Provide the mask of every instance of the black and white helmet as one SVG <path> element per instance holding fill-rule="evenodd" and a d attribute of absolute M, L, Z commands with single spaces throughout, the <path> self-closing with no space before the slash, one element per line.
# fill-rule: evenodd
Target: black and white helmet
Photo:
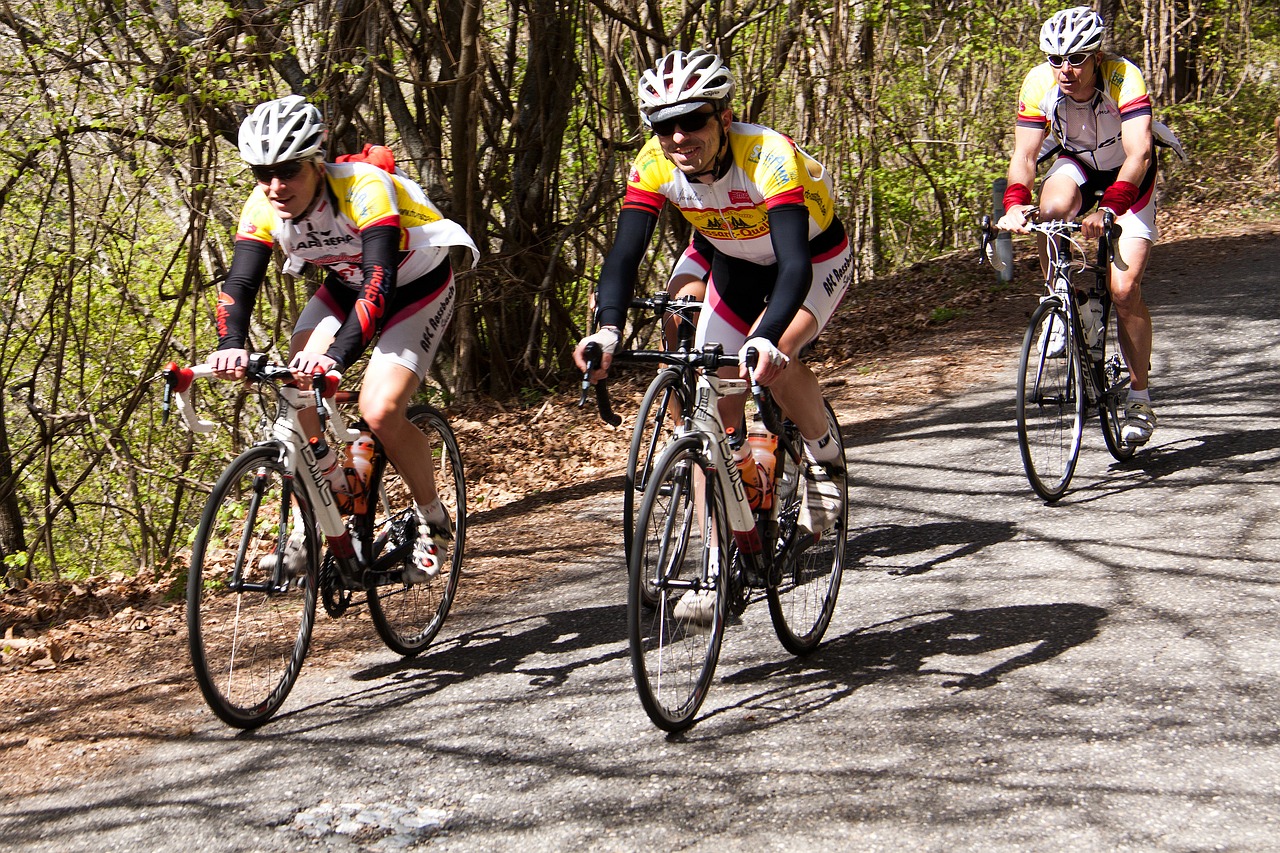
<path fill-rule="evenodd" d="M 291 160 L 306 158 L 322 152 L 327 135 L 327 129 L 318 109 L 298 94 L 259 104 L 242 123 L 239 132 L 238 145 L 242 158 L 249 164 L 255 166 L 269 166 Z"/>
<path fill-rule="evenodd" d="M 1073 53 L 1095 51 L 1101 47 L 1104 31 L 1104 21 L 1100 15 L 1088 7 L 1081 6 L 1071 8 L 1058 12 L 1045 22 L 1040 32 L 1040 49 L 1047 54 L 1065 55 Z"/>
<path fill-rule="evenodd" d="M 661 58 L 654 68 L 646 70 L 640 76 L 638 87 L 642 117 L 647 125 L 695 111 L 704 103 L 710 103 L 718 109 L 727 107 L 734 88 L 734 79 L 726 64 L 715 54 L 700 48 L 688 52 L 674 51 Z"/>

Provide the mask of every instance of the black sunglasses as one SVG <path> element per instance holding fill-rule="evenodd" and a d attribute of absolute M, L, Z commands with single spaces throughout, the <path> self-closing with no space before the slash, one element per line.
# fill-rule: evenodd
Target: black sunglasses
<path fill-rule="evenodd" d="M 651 126 L 653 131 L 659 136 L 669 136 L 674 134 L 678 129 L 685 133 L 690 133 L 702 130 L 716 114 L 715 110 L 710 111 L 696 111 L 670 119 L 653 122 Z"/>
<path fill-rule="evenodd" d="M 277 178 L 283 181 L 287 181 L 295 178 L 301 173 L 305 160 L 291 160 L 269 166 L 255 165 L 251 167 L 255 179 L 261 184 L 270 184 L 272 180 Z"/>
<path fill-rule="evenodd" d="M 1063 56 L 1064 55 L 1051 54 L 1047 56 L 1048 63 L 1054 68 L 1060 68 L 1064 62 L 1075 68 L 1082 66 L 1092 54 L 1087 52 L 1078 52 Z"/>

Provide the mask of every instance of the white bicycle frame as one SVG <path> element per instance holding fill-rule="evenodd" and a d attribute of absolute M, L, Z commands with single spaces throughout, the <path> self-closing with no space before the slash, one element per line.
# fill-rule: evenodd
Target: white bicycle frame
<path fill-rule="evenodd" d="M 720 398 L 750 393 L 748 380 L 722 378 L 706 370 L 699 370 L 694 401 L 682 425 L 675 430 L 675 439 L 687 435 L 695 435 L 702 439 L 704 450 L 711 459 L 722 494 L 733 498 L 726 501 L 727 520 L 740 550 L 745 554 L 758 555 L 764 549 L 737 464 L 733 458 L 726 430 L 717 405 Z"/>
<path fill-rule="evenodd" d="M 274 444 L 282 448 L 283 462 L 289 472 L 293 472 L 295 484 L 301 485 L 304 498 L 313 510 L 317 526 L 327 541 L 335 557 L 346 561 L 358 560 L 356 550 L 357 546 L 340 512 L 331 485 L 321 472 L 299 414 L 304 409 L 314 405 L 315 393 L 288 386 L 278 388 L 277 411 L 272 420 L 266 437 L 256 442 L 255 446 Z M 323 399 L 324 417 L 335 440 L 345 445 L 361 437 L 361 431 L 349 428 L 340 410 L 328 400 Z M 174 392 L 175 406 L 188 428 L 197 433 L 208 433 L 217 429 L 217 424 L 198 418 L 189 399 L 190 385 L 185 390 Z M 214 372 L 207 364 L 189 367 L 193 378 L 211 378 Z M 296 476 L 305 468 L 309 476 Z"/>

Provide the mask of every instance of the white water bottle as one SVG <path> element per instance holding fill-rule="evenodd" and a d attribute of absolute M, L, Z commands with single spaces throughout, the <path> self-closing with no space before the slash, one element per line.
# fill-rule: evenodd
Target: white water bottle
<path fill-rule="evenodd" d="M 372 467 L 375 450 L 374 440 L 370 434 L 362 432 L 359 438 L 352 442 L 349 449 L 349 459 L 352 468 L 358 477 L 361 487 L 365 486 L 368 482 Z"/>
<path fill-rule="evenodd" d="M 319 469 L 324 478 L 328 481 L 335 496 L 349 494 L 349 488 L 343 468 L 339 461 L 338 454 L 333 452 L 326 442 L 319 438 L 313 437 L 309 441 Z"/>

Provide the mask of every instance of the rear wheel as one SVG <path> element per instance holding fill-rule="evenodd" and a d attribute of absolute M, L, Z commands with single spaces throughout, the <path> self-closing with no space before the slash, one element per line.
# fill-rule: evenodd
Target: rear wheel
<path fill-rule="evenodd" d="M 633 428 L 624 481 L 623 504 L 623 525 L 624 553 L 629 566 L 634 535 L 635 513 L 652 472 L 654 462 L 680 422 L 684 409 L 683 377 L 679 367 L 667 367 L 657 374 L 648 387 L 640 405 Z M 649 595 L 648 602 L 653 603 L 653 597 Z"/>
<path fill-rule="evenodd" d="M 817 647 L 830 623 L 840 588 L 846 551 L 848 504 L 847 477 L 841 478 L 840 502 L 833 528 L 814 543 L 807 542 L 808 534 L 799 530 L 797 524 L 805 488 L 804 471 L 784 453 L 784 471 L 778 482 L 776 499 L 780 501 L 778 521 L 779 534 L 775 558 L 781 566 L 780 581 L 767 587 L 767 596 L 772 620 L 781 644 L 793 654 L 807 654 Z M 839 445 L 839 455 L 842 465 L 847 465 L 840 427 L 829 405 L 824 403 L 832 436 Z"/>
<path fill-rule="evenodd" d="M 386 645 L 401 655 L 414 656 L 426 648 L 440 630 L 454 599 L 461 574 L 466 532 L 466 487 L 463 463 L 456 439 L 444 416 L 432 407 L 423 405 L 409 409 L 409 420 L 430 437 L 431 460 L 437 492 L 453 523 L 453 539 L 448 545 L 447 560 L 437 576 L 410 583 L 399 574 L 412 566 L 417 529 L 413 497 L 396 467 L 388 459 L 370 512 L 372 519 L 370 538 L 374 544 L 375 582 L 368 589 L 369 610 L 375 627 Z"/>
<path fill-rule="evenodd" d="M 642 704 L 653 723 L 666 731 L 677 731 L 690 726 L 711 685 L 723 637 L 732 553 L 723 501 L 712 472 L 702 454 L 698 437 L 689 436 L 669 445 L 660 455 L 642 501 L 630 567 L 628 606 L 628 629 L 633 675 Z M 651 606 L 646 600 L 652 591 L 655 601 Z"/>
<path fill-rule="evenodd" d="M 1096 368 L 1102 373 L 1100 387 L 1104 389 L 1100 403 L 1100 420 L 1105 443 L 1112 456 L 1119 461 L 1127 461 L 1134 455 L 1136 447 L 1120 440 L 1124 417 L 1123 408 L 1129 384 L 1129 373 L 1118 344 L 1117 321 L 1115 310 L 1108 303 L 1104 315 L 1105 343 L 1103 363 Z"/>
<path fill-rule="evenodd" d="M 187 586 L 188 641 L 194 672 L 204 698 L 216 715 L 228 725 L 248 729 L 264 724 L 282 705 L 296 680 L 309 646 L 315 611 L 320 547 L 313 518 L 293 494 L 294 479 L 280 460 L 280 447 L 262 446 L 248 450 L 231 463 L 215 485 L 207 501 L 193 547 Z"/>
<path fill-rule="evenodd" d="M 1056 297 L 1041 303 L 1034 312 L 1023 342 L 1017 388 L 1017 428 L 1019 445 L 1028 481 L 1037 494 L 1049 501 L 1058 500 L 1065 492 L 1078 462 L 1085 412 L 1084 375 L 1077 349 L 1069 328 L 1068 316 Z M 1064 352 L 1053 358 L 1044 352 L 1055 325 L 1067 335 Z"/>

